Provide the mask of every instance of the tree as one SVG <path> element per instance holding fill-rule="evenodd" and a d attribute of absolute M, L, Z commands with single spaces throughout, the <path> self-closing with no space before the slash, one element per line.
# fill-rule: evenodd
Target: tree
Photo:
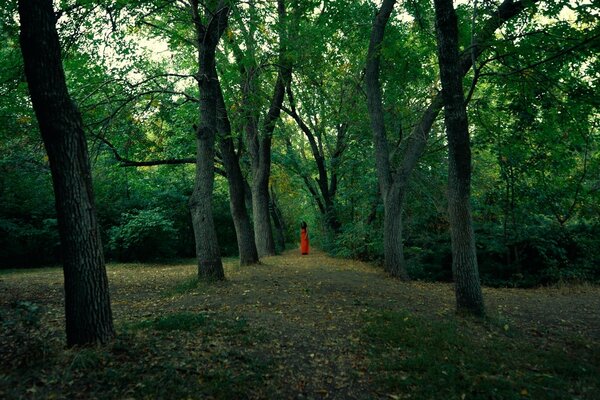
<path fill-rule="evenodd" d="M 402 202 L 405 189 L 398 179 L 394 180 L 391 170 L 387 139 L 385 131 L 384 114 L 382 99 L 381 86 L 379 81 L 380 67 L 380 47 L 383 40 L 385 28 L 395 5 L 395 0 L 384 0 L 380 9 L 374 20 L 372 29 L 367 58 L 366 79 L 367 103 L 371 121 L 377 168 L 377 175 L 384 206 L 384 234 L 385 270 L 392 275 L 404 280 L 408 279 L 404 262 L 402 239 Z"/>
<path fill-rule="evenodd" d="M 61 51 L 55 23 L 56 19 L 51 0 L 29 1 L 19 1 L 19 12 L 21 24 L 21 46 L 30 95 L 49 160 L 55 195 L 60 237 L 62 246 L 65 287 L 65 307 L 67 342 L 69 346 L 108 342 L 114 335 L 108 284 L 100 235 L 96 219 L 90 165 L 81 115 L 69 96 L 61 60 Z"/>
<path fill-rule="evenodd" d="M 189 0 L 198 52 L 198 66 L 197 81 L 200 94 L 199 111 L 199 124 L 196 130 L 197 151 L 196 156 L 196 174 L 194 190 L 190 198 L 190 208 L 192 216 L 198 261 L 198 275 L 207 280 L 224 280 L 224 273 L 213 218 L 212 199 L 214 183 L 214 167 L 215 141 L 217 130 L 217 94 L 218 88 L 215 61 L 216 46 L 227 26 L 229 7 L 224 0 L 213 2 L 212 7 L 204 9 L 205 19 L 201 17 L 198 0 Z"/>
<path fill-rule="evenodd" d="M 257 263 L 259 260 L 252 223 L 248 214 L 245 201 L 245 195 L 247 183 L 240 168 L 239 157 L 235 150 L 235 146 L 233 140 L 231 126 L 228 116 L 222 89 L 220 84 L 217 79 L 217 119 L 218 139 L 220 154 L 227 176 L 230 200 L 230 208 L 235 226 L 240 261 L 240 265 L 249 265 Z"/>
<path fill-rule="evenodd" d="M 246 32 L 246 49 L 248 54 L 244 56 L 239 48 L 234 48 L 234 53 L 241 66 L 242 94 L 242 113 L 244 117 L 244 126 L 247 150 L 250 157 L 252 205 L 255 236 L 259 257 L 275 255 L 275 244 L 270 220 L 269 203 L 269 180 L 271 168 L 271 150 L 273 133 L 280 115 L 285 93 L 285 88 L 291 79 L 292 69 L 287 52 L 288 40 L 288 24 L 285 4 L 283 0 L 277 0 L 279 45 L 277 65 L 278 71 L 268 109 L 259 126 L 259 119 L 260 111 L 257 107 L 259 94 L 258 89 L 259 68 L 244 63 L 244 59 L 256 60 L 255 28 L 250 27 L 250 31 Z"/>
<path fill-rule="evenodd" d="M 448 210 L 450 225 L 452 252 L 452 266 L 454 278 L 457 311 L 481 316 L 485 313 L 479 278 L 470 202 L 471 166 L 471 154 L 467 115 L 459 60 L 458 41 L 458 23 L 452 0 L 434 0 L 435 7 L 438 54 L 444 111 L 449 153 L 448 192 Z"/>
<path fill-rule="evenodd" d="M 385 117 L 380 79 L 380 66 L 385 27 L 388 23 L 395 4 L 395 0 L 384 0 L 373 22 L 367 57 L 365 75 L 367 99 L 374 145 L 378 180 L 384 207 L 384 237 L 385 269 L 393 276 L 407 279 L 403 248 L 403 230 L 402 212 L 411 175 L 426 146 L 432 127 L 443 105 L 441 94 L 433 87 L 435 93 L 414 124 L 408 137 L 400 142 L 400 146 L 394 148 L 389 144 L 386 132 Z M 458 59 L 458 70 L 462 77 L 466 76 L 476 59 L 493 44 L 495 31 L 508 21 L 514 18 L 538 0 L 522 1 L 505 0 L 497 8 L 486 11 L 489 16 L 478 31 L 473 33 L 471 47 L 461 52 Z M 477 81 L 479 71 L 475 71 L 474 85 Z"/>

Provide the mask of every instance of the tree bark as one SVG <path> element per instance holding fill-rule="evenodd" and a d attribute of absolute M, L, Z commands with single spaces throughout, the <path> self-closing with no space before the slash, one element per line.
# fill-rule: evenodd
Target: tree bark
<path fill-rule="evenodd" d="M 220 151 L 228 182 L 230 202 L 230 208 L 235 228 L 240 261 L 241 266 L 256 264 L 259 260 L 252 224 L 246 208 L 245 197 L 245 189 L 246 183 L 241 170 L 238 156 L 235 151 L 235 147 L 233 142 L 230 122 L 229 121 L 220 83 L 217 80 L 217 126 L 219 135 L 218 139 Z"/>
<path fill-rule="evenodd" d="M 434 0 L 438 49 L 438 56 L 444 106 L 444 116 L 448 141 L 449 154 L 448 207 L 453 259 L 452 266 L 455 284 L 455 292 L 458 312 L 472 314 L 480 316 L 484 315 L 484 305 L 480 285 L 470 203 L 471 158 L 468 124 L 462 81 L 458 48 L 458 30 L 457 19 L 452 0 Z"/>
<path fill-rule="evenodd" d="M 214 160 L 217 125 L 217 80 L 215 64 L 215 57 L 216 47 L 222 34 L 226 28 L 229 10 L 221 0 L 215 10 L 206 10 L 208 22 L 204 25 L 200 16 L 198 5 L 198 0 L 190 0 L 191 9 L 198 48 L 198 62 L 199 68 L 197 78 L 200 96 L 199 109 L 199 125 L 196 132 L 196 165 L 195 186 L 189 202 L 193 225 L 198 263 L 198 275 L 201 279 L 209 281 L 225 279 L 213 217 Z"/>
<path fill-rule="evenodd" d="M 68 346 L 106 343 L 114 336 L 114 332 L 108 285 L 100 233 L 96 217 L 90 165 L 81 115 L 69 96 L 61 60 L 60 46 L 55 24 L 56 20 L 51 0 L 23 0 L 18 2 L 21 27 L 21 45 L 30 95 L 49 160 L 53 183 L 63 259 L 65 299 L 66 333 Z"/>
<path fill-rule="evenodd" d="M 256 88 L 254 71 L 246 71 L 247 82 L 244 83 L 246 116 L 246 140 L 251 161 L 252 177 L 251 185 L 253 218 L 256 242 L 259 257 L 275 255 L 275 245 L 271 225 L 269 209 L 269 181 L 271 166 L 271 155 L 272 135 L 280 115 L 286 87 L 291 78 L 291 67 L 287 61 L 285 27 L 280 31 L 279 68 L 276 82 L 269 109 L 266 115 L 260 133 L 258 128 L 255 114 L 252 110 L 252 101 L 247 100 Z M 280 24 L 285 24 L 286 12 L 283 0 L 277 0 Z"/>
<path fill-rule="evenodd" d="M 404 200 L 404 191 L 398 184 L 394 184 L 387 192 L 383 200 L 384 208 L 384 252 L 385 256 L 384 263 L 384 268 L 391 276 L 399 278 L 403 280 L 410 280 L 406 271 L 402 240 L 402 215 Z"/>
<path fill-rule="evenodd" d="M 371 121 L 371 126 L 374 144 L 377 174 L 380 191 L 382 195 L 384 207 L 384 268 L 391 275 L 404 280 L 408 279 L 403 254 L 402 231 L 402 203 L 404 197 L 399 182 L 394 180 L 389 155 L 389 147 L 386 135 L 381 87 L 379 78 L 380 72 L 380 49 L 383 39 L 386 26 L 395 5 L 395 0 L 384 0 L 380 9 L 373 22 L 367 58 L 365 79 L 366 81 L 367 105 Z"/>

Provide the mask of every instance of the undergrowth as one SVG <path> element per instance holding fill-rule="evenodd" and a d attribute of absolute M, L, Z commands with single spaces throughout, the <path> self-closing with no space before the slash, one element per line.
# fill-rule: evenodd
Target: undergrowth
<path fill-rule="evenodd" d="M 370 369 L 377 383 L 393 398 L 446 399 L 511 399 L 532 398 L 537 399 L 596 398 L 600 368 L 600 351 L 576 340 L 570 341 L 567 346 L 528 337 L 524 332 L 515 332 L 513 327 L 497 318 L 483 322 L 465 319 L 432 320 L 404 312 L 372 312 L 368 318 L 363 333 L 363 339 L 367 345 Z"/>

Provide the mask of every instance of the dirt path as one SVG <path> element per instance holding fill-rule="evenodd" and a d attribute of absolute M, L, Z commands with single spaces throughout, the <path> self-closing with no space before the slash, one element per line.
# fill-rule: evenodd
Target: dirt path
<path fill-rule="evenodd" d="M 261 265 L 243 268 L 237 267 L 234 261 L 226 263 L 227 282 L 178 292 L 172 289 L 196 274 L 196 267 L 190 264 L 170 265 L 132 265 L 108 266 L 114 315 L 117 326 L 147 318 L 178 312 L 201 312 L 224 316 L 233 320 L 243 318 L 253 330 L 263 332 L 266 340 L 244 344 L 254 348 L 255 354 L 262 354 L 276 366 L 265 382 L 282 398 L 327 398 L 344 399 L 377 397 L 377 388 L 372 388 L 360 334 L 368 312 L 390 310 L 411 312 L 427 318 L 447 318 L 453 314 L 454 297 L 451 285 L 416 282 L 405 283 L 389 278 L 379 269 L 363 263 L 331 258 L 317 251 L 306 257 L 292 250 L 282 255 L 265 259 Z M 563 336 L 575 336 L 595 342 L 600 340 L 600 287 L 568 287 L 547 289 L 521 290 L 484 288 L 487 309 L 492 316 L 513 327 L 539 338 L 553 340 Z M 47 309 L 45 322 L 54 326 L 58 335 L 62 330 L 62 274 L 60 270 L 39 271 L 0 275 L 0 301 L 24 300 L 44 304 Z"/>

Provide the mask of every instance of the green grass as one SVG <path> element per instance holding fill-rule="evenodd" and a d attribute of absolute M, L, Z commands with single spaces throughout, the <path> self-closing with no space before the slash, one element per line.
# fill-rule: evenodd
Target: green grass
<path fill-rule="evenodd" d="M 600 370 L 600 350 L 587 348 L 585 344 L 573 341 L 567 345 L 548 342 L 538 343 L 522 333 L 506 331 L 506 325 L 455 318 L 441 321 L 429 320 L 407 313 L 384 312 L 371 314 L 363 331 L 363 339 L 367 343 L 371 372 L 378 384 L 388 393 L 400 398 L 409 393 L 411 398 L 428 399 L 520 399 L 524 398 L 543 399 L 591 399 L 596 397 Z"/>
<path fill-rule="evenodd" d="M 187 294 L 198 289 L 203 289 L 205 285 L 196 275 L 192 277 L 184 280 L 178 283 L 173 287 L 165 291 L 165 296 L 170 297 L 170 296 Z"/>

